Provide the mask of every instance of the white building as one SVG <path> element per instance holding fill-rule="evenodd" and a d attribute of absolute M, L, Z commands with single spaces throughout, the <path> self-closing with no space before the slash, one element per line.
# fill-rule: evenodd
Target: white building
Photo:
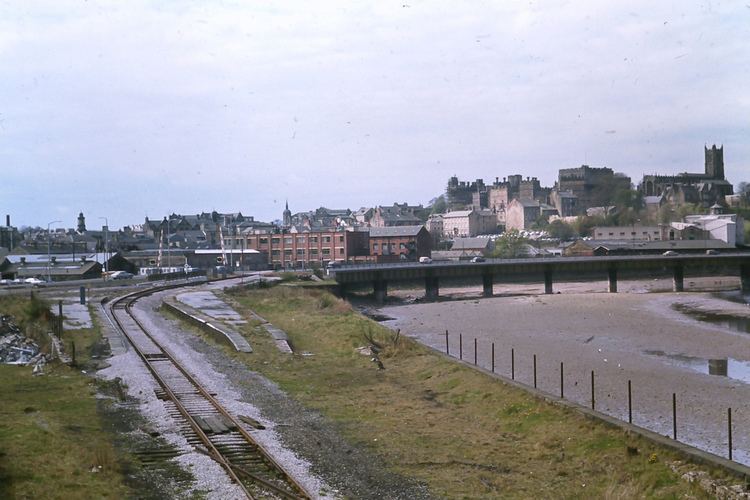
<path fill-rule="evenodd" d="M 685 223 L 692 224 L 709 233 L 711 239 L 716 239 L 721 240 L 731 245 L 740 245 L 744 244 L 744 222 L 741 216 L 734 214 L 711 214 L 709 215 L 689 215 L 684 218 Z"/>
<path fill-rule="evenodd" d="M 443 223 L 443 233 L 446 238 L 467 237 L 473 237 L 482 234 L 490 234 L 495 232 L 497 227 L 497 219 L 495 214 L 489 211 L 479 211 L 472 209 L 473 210 L 454 211 L 445 213 L 442 217 Z"/>

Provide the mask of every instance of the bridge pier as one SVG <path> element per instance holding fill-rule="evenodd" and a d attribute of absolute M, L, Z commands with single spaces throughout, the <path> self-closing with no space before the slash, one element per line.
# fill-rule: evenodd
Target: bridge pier
<path fill-rule="evenodd" d="M 617 293 L 617 268 L 612 267 L 608 269 L 609 288 L 608 289 L 609 293 Z"/>
<path fill-rule="evenodd" d="M 544 278 L 545 294 L 550 294 L 554 293 L 553 291 L 552 270 L 547 268 L 544 272 Z"/>
<path fill-rule="evenodd" d="M 384 280 L 377 280 L 373 282 L 373 286 L 375 299 L 378 304 L 383 304 L 387 296 L 387 282 Z"/>
<path fill-rule="evenodd" d="M 429 276 L 425 278 L 425 297 L 427 301 L 434 301 L 438 300 L 439 294 L 439 281 L 437 277 L 429 277 Z"/>
<path fill-rule="evenodd" d="M 680 264 L 674 266 L 673 271 L 673 292 L 684 292 L 684 267 Z"/>
<path fill-rule="evenodd" d="M 740 264 L 740 273 L 741 291 L 743 295 L 750 293 L 750 264 Z"/>
<path fill-rule="evenodd" d="M 484 274 L 483 277 L 483 297 L 493 297 L 493 274 Z"/>

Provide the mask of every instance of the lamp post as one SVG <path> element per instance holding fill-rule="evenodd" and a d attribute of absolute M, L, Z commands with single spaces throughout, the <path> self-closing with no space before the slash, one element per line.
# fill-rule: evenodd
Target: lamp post
<path fill-rule="evenodd" d="M 105 273 L 108 272 L 108 254 L 109 250 L 108 241 L 108 221 L 107 217 L 100 216 L 99 219 L 103 219 L 105 222 L 104 230 L 105 236 L 104 261 Z"/>
<path fill-rule="evenodd" d="M 51 282 L 50 268 L 51 252 L 51 248 L 50 241 L 51 243 L 50 226 L 53 224 L 60 223 L 63 221 L 55 220 L 57 221 L 52 221 L 47 224 L 47 248 L 48 252 L 47 269 L 47 282 Z"/>

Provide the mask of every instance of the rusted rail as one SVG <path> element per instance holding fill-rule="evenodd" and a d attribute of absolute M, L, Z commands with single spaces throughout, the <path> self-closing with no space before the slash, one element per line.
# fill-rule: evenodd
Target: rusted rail
<path fill-rule="evenodd" d="M 181 286 L 173 284 L 139 291 L 119 298 L 108 304 L 108 314 L 128 340 L 161 387 L 159 397 L 172 406 L 173 414 L 181 416 L 186 425 L 184 431 L 188 440 L 200 451 L 206 453 L 222 466 L 233 481 L 237 483 L 248 498 L 269 498 L 306 499 L 310 496 L 305 490 L 243 427 L 240 422 L 223 407 L 148 331 L 132 312 L 132 306 L 138 299 L 156 292 Z"/>

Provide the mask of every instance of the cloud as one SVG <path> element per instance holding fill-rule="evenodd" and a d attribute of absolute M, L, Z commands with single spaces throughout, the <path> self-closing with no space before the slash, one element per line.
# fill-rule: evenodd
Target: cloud
<path fill-rule="evenodd" d="M 106 2 L 28 2 L 5 6 L 0 19 L 0 91 L 7 99 L 0 112 L 0 159 L 17 188 L 6 204 L 17 218 L 44 219 L 54 206 L 88 206 L 111 213 L 110 220 L 121 225 L 177 209 L 192 212 L 218 207 L 268 218 L 279 217 L 273 200 L 289 197 L 296 211 L 321 205 L 354 207 L 396 201 L 425 202 L 443 190 L 448 176 L 495 178 L 515 173 L 539 177 L 545 185 L 553 183 L 558 170 L 585 162 L 627 172 L 636 181 L 643 172 L 701 170 L 703 142 L 725 142 L 728 175 L 736 182 L 749 177 L 748 100 L 742 84 L 747 78 L 748 9 L 738 5 L 653 4 L 642 0 L 631 2 L 406 2 L 341 3 L 327 2 L 289 2 L 267 6 L 243 2 L 153 2 L 142 0 L 123 5 Z M 125 199 L 107 202 L 106 191 L 127 192 Z M 56 200 L 48 205 L 25 201 Z"/>

